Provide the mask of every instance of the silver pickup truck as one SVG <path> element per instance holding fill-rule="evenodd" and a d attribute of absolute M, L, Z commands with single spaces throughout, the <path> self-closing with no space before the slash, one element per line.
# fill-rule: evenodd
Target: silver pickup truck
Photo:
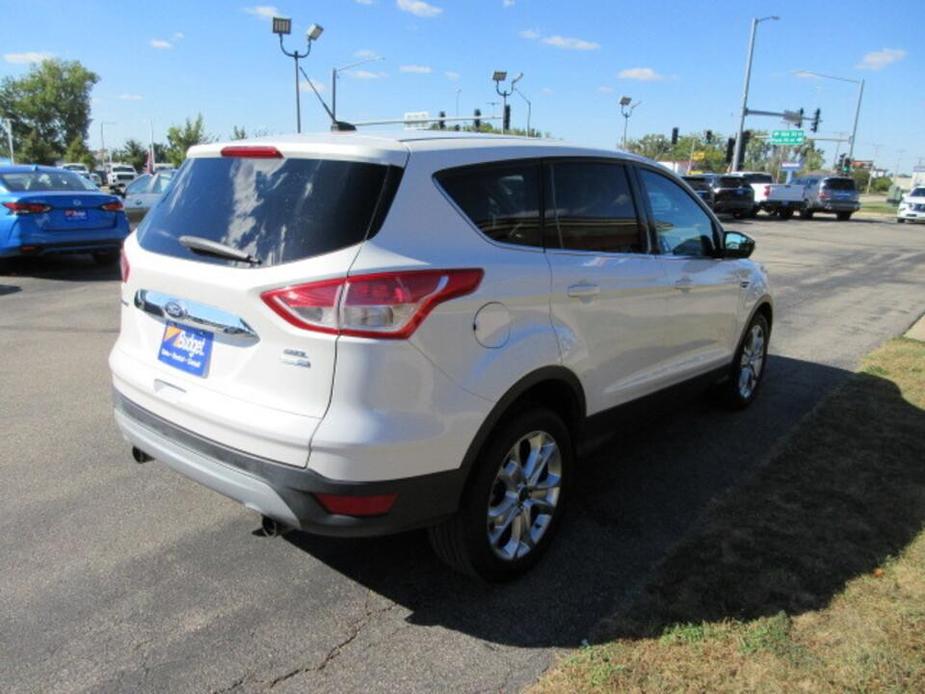
<path fill-rule="evenodd" d="M 771 215 L 777 215 L 784 220 L 790 219 L 794 214 L 803 210 L 805 206 L 803 185 L 795 184 L 776 184 L 771 174 L 764 172 L 741 172 L 751 186 L 754 191 L 754 206 L 751 212 L 752 217 L 756 216 L 760 211 L 764 211 Z"/>

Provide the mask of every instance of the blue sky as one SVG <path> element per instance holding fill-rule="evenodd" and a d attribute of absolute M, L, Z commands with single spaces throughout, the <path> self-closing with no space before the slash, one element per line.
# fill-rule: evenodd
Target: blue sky
<path fill-rule="evenodd" d="M 147 141 L 149 119 L 160 141 L 168 125 L 201 111 L 210 134 L 226 139 L 235 124 L 276 133 L 295 131 L 292 61 L 281 56 L 268 16 L 277 13 L 293 18 L 294 34 L 286 39 L 289 47 L 305 47 L 299 38 L 313 21 L 326 28 L 304 67 L 330 97 L 330 70 L 373 54 L 385 58 L 342 74 L 338 87 L 339 116 L 354 120 L 400 117 L 406 111 L 454 112 L 457 92 L 462 115 L 477 107 L 488 114 L 497 98 L 490 77 L 494 69 L 525 73 L 519 88 L 533 101 L 533 126 L 580 144 L 614 148 L 623 129 L 616 100 L 625 93 L 642 102 L 630 122 L 630 137 L 648 132 L 715 130 L 728 135 L 736 128 L 750 18 L 775 14 L 782 19 L 760 24 L 752 84 L 751 107 L 769 110 L 822 108 L 822 134 L 850 131 L 856 94 L 853 84 L 795 76 L 795 71 L 808 70 L 867 81 L 855 158 L 872 158 L 879 144 L 878 165 L 908 169 L 925 155 L 925 60 L 920 49 L 925 7 L 923 0 L 798 2 L 772 0 L 725 2 L 565 0 L 281 0 L 266 5 L 218 0 L 101 1 L 0 0 L 0 76 L 23 74 L 33 59 L 44 54 L 79 60 L 102 77 L 94 92 L 90 145 L 99 147 L 99 121 L 105 121 L 107 145 L 132 137 Z M 326 129 L 326 118 L 311 92 L 303 92 L 303 131 Z M 526 106 L 515 94 L 513 124 L 525 126 Z M 748 127 L 768 129 L 783 126 L 774 118 L 752 118 Z M 834 155 L 833 142 L 823 147 Z"/>

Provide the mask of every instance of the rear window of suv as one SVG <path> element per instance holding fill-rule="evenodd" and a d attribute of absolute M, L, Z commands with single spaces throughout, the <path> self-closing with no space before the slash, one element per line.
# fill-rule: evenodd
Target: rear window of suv
<path fill-rule="evenodd" d="M 756 184 L 771 184 L 774 182 L 772 177 L 770 174 L 762 173 L 756 173 L 752 174 L 745 174 L 744 177 L 749 183 Z"/>
<path fill-rule="evenodd" d="M 832 190 L 853 191 L 855 190 L 855 181 L 851 178 L 828 178 L 824 180 L 823 185 L 826 189 Z"/>
<path fill-rule="evenodd" d="M 740 176 L 720 176 L 717 186 L 721 188 L 738 188 L 746 185 L 746 180 Z"/>
<path fill-rule="evenodd" d="M 137 231 L 139 244 L 149 251 L 196 261 L 235 265 L 238 261 L 196 253 L 179 243 L 179 237 L 189 235 L 211 240 L 244 252 L 259 259 L 262 267 L 291 262 L 334 251 L 360 242 L 375 232 L 375 225 L 382 220 L 394 193 L 401 172 L 394 167 L 362 162 L 296 158 L 269 159 L 223 157 L 189 159 L 175 175 L 167 192 L 145 218 Z"/>

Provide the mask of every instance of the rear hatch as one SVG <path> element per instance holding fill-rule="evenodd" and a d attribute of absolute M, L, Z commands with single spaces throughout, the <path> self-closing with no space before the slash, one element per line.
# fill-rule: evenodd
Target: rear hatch
<path fill-rule="evenodd" d="M 328 157 L 259 155 L 272 149 L 244 147 L 226 148 L 236 156 L 202 156 L 189 159 L 173 180 L 170 188 L 137 229 L 137 243 L 126 244 L 129 277 L 125 287 L 122 331 L 116 349 L 136 366 L 112 364 L 118 387 L 121 378 L 135 389 L 124 394 L 176 423 L 245 451 L 290 464 L 306 465 L 310 436 L 328 406 L 335 368 L 336 335 L 299 328 L 276 314 L 260 296 L 267 291 L 346 275 L 362 241 L 377 230 L 391 200 L 398 169 L 385 163 L 332 159 Z M 220 244 L 218 252 L 209 251 L 210 244 Z"/>
<path fill-rule="evenodd" d="M 752 198 L 754 194 L 753 190 L 744 177 L 738 176 L 721 176 L 716 180 L 715 197 L 717 201 L 732 200 L 744 200 Z"/>
<path fill-rule="evenodd" d="M 838 201 L 853 201 L 857 199 L 858 195 L 854 179 L 847 177 L 831 177 L 823 180 L 820 192 L 820 197 Z"/>

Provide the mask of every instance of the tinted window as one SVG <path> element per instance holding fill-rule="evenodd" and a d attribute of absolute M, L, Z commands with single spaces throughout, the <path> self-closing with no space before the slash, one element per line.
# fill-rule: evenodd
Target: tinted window
<path fill-rule="evenodd" d="M 855 191 L 855 183 L 853 178 L 829 178 L 824 181 L 823 185 L 826 189 L 833 190 Z"/>
<path fill-rule="evenodd" d="M 550 197 L 547 201 L 547 224 L 551 226 L 561 248 L 585 251 L 631 253 L 645 251 L 644 234 L 638 220 L 624 165 L 617 164 L 568 162 L 553 164 L 550 168 Z"/>
<path fill-rule="evenodd" d="M 64 169 L 53 171 L 34 171 L 19 173 L 12 173 L 0 174 L 0 186 L 8 192 L 43 192 L 66 191 L 93 191 L 97 190 L 93 184 L 78 174 Z"/>
<path fill-rule="evenodd" d="M 695 256 L 711 256 L 715 244 L 712 220 L 708 215 L 681 186 L 666 177 L 645 169 L 640 169 L 640 174 L 653 215 L 659 247 L 662 253 L 672 255 Z"/>
<path fill-rule="evenodd" d="M 925 188 L 920 187 L 918 188 L 914 188 L 909 194 L 909 196 L 914 197 L 925 196 Z"/>
<path fill-rule="evenodd" d="M 740 176 L 722 176 L 715 185 L 722 188 L 736 188 L 746 186 L 747 184 L 746 180 Z"/>
<path fill-rule="evenodd" d="M 438 181 L 450 197 L 474 225 L 478 227 L 484 234 L 495 241 L 520 245 L 542 246 L 539 205 L 539 165 L 530 163 L 472 168 L 445 172 L 438 176 Z"/>
<path fill-rule="evenodd" d="M 141 194 L 147 191 L 152 181 L 152 178 L 150 174 L 145 174 L 138 177 L 127 186 L 125 190 L 126 194 Z"/>
<path fill-rule="evenodd" d="M 702 178 L 695 178 L 685 177 L 684 180 L 696 191 L 704 191 L 709 190 L 709 186 L 706 180 Z"/>
<path fill-rule="evenodd" d="M 309 159 L 196 158 L 188 160 L 175 176 L 162 200 L 145 218 L 138 230 L 139 244 L 148 250 L 178 257 L 229 265 L 236 262 L 195 253 L 177 242 L 180 236 L 192 235 L 219 242 L 257 257 L 266 266 L 289 262 L 340 249 L 360 242 L 366 237 L 387 181 L 388 167 L 369 163 Z"/>
<path fill-rule="evenodd" d="M 774 182 L 772 177 L 770 174 L 762 173 L 755 173 L 751 174 L 745 174 L 744 177 L 749 183 L 767 184 L 771 184 Z"/>

